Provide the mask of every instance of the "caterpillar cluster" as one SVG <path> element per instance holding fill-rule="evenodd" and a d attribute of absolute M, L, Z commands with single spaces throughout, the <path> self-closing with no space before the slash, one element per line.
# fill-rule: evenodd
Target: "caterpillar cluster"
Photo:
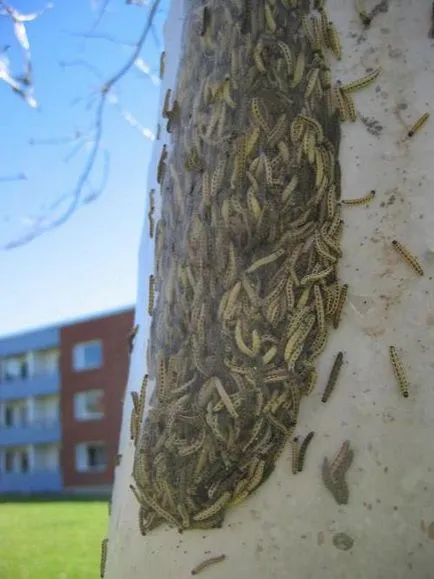
<path fill-rule="evenodd" d="M 253 11 L 248 2 L 210 0 L 204 8 L 199 1 L 191 2 L 186 20 L 184 53 L 176 87 L 167 91 L 161 116 L 168 119 L 173 146 L 163 145 L 156 172 L 161 196 L 161 215 L 152 230 L 155 240 L 155 270 L 150 278 L 148 311 L 152 318 L 147 360 L 149 378 L 157 382 L 143 426 L 138 398 L 131 414 L 131 437 L 136 443 L 132 490 L 140 505 L 139 522 L 143 535 L 164 522 L 179 529 L 220 527 L 228 507 L 244 500 L 267 480 L 284 448 L 293 436 L 302 399 L 311 393 L 316 383 L 316 360 L 326 346 L 331 329 L 339 326 L 349 287 L 338 276 L 343 224 L 339 155 L 341 123 L 358 119 L 352 93 L 373 83 L 382 71 L 377 69 L 348 84 L 333 84 L 329 56 L 341 60 L 342 50 L 338 34 L 327 13 L 325 1 L 316 2 L 314 9 L 300 0 L 258 0 Z M 294 441 L 294 472 L 301 471 L 313 432 L 299 445 Z M 373 198 L 355 201 L 351 204 L 361 204 Z"/>

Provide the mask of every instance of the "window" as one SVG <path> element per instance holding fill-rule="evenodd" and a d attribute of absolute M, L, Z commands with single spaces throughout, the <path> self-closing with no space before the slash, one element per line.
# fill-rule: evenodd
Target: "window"
<path fill-rule="evenodd" d="M 20 454 L 20 472 L 25 473 L 29 471 L 29 459 L 27 451 L 22 451 Z"/>
<path fill-rule="evenodd" d="M 59 458 L 59 449 L 58 445 L 54 444 L 42 444 L 34 446 L 34 463 L 35 471 L 50 471 L 55 472 L 59 470 L 60 459 Z"/>
<path fill-rule="evenodd" d="M 27 407 L 25 402 L 21 402 L 17 403 L 6 403 L 4 406 L 3 413 L 2 417 L 0 416 L 1 425 L 5 427 L 13 427 L 26 426 L 28 423 L 28 416 Z"/>
<path fill-rule="evenodd" d="M 11 451 L 6 451 L 4 454 L 4 468 L 5 472 L 11 472 L 13 471 L 14 453 Z"/>
<path fill-rule="evenodd" d="M 59 351 L 56 349 L 46 349 L 42 350 L 34 351 L 34 373 L 39 376 L 44 375 L 49 375 L 54 373 L 58 370 L 59 362 Z"/>
<path fill-rule="evenodd" d="M 100 341 L 92 341 L 75 345 L 73 351 L 73 369 L 76 371 L 82 371 L 99 368 L 102 366 L 102 345 Z"/>
<path fill-rule="evenodd" d="M 76 420 L 80 421 L 100 419 L 104 416 L 103 407 L 103 390 L 91 390 L 78 393 L 74 396 L 74 414 Z"/>
<path fill-rule="evenodd" d="M 28 369 L 27 360 L 25 355 L 15 356 L 2 359 L 2 380 L 6 382 L 18 379 L 24 379 L 28 377 Z"/>
<path fill-rule="evenodd" d="M 39 397 L 34 400 L 33 415 L 33 420 L 35 423 L 47 425 L 57 423 L 59 420 L 59 398 L 57 395 L 40 397 Z"/>
<path fill-rule="evenodd" d="M 76 445 L 75 451 L 76 469 L 79 472 L 100 472 L 105 470 L 107 466 L 107 452 L 105 443 L 101 442 L 89 442 Z"/>
<path fill-rule="evenodd" d="M 4 420 L 4 425 L 7 427 L 11 427 L 13 424 L 13 408 L 9 406 L 8 405 L 5 409 Z"/>

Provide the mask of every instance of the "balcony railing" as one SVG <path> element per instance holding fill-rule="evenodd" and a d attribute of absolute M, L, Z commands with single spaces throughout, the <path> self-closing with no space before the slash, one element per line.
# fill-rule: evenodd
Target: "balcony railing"
<path fill-rule="evenodd" d="M 61 439 L 61 425 L 59 420 L 36 420 L 31 422 L 23 424 L 11 426 L 4 426 L 0 428 L 0 446 L 17 446 L 31 444 L 47 444 L 57 442 Z"/>
<path fill-rule="evenodd" d="M 20 399 L 32 396 L 41 396 L 55 394 L 59 392 L 60 386 L 60 376 L 59 369 L 46 374 L 34 375 L 23 378 L 16 378 L 0 382 L 0 400 L 7 400 Z"/>

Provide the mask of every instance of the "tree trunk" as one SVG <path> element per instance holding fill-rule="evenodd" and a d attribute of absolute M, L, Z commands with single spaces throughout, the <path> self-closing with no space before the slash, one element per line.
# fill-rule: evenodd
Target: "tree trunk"
<path fill-rule="evenodd" d="M 209 577 L 387 578 L 430 577 L 434 531 L 434 480 L 431 455 L 434 418 L 433 388 L 430 382 L 434 315 L 428 283 L 433 262 L 432 205 L 430 122 L 409 129 L 428 109 L 433 83 L 430 2 L 367 2 L 360 15 L 347 0 L 317 1 L 312 9 L 302 0 L 221 1 L 207 3 L 177 0 L 172 3 L 165 33 L 167 60 L 160 102 L 163 109 L 167 88 L 172 90 L 151 164 L 149 190 L 154 189 L 155 237 L 149 239 L 150 219 L 146 216 L 139 260 L 139 285 L 136 318 L 139 330 L 135 338 L 127 391 L 139 391 L 144 373 L 149 374 L 143 418 L 140 407 L 145 399 L 126 398 L 120 446 L 122 459 L 116 473 L 105 576 L 110 579 L 187 577 L 201 561 L 226 555 L 202 571 Z M 335 387 L 324 390 L 336 357 Z M 417 256 L 418 262 L 400 251 L 395 239 Z M 150 275 L 154 276 L 152 304 L 148 304 Z M 315 432 L 306 449 L 302 442 L 310 431 Z M 130 441 L 131 413 L 135 442 Z M 362 198 L 355 206 L 344 201 Z"/>

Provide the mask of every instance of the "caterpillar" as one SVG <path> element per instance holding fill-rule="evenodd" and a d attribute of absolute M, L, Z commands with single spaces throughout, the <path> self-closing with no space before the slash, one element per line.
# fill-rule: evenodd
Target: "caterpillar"
<path fill-rule="evenodd" d="M 160 80 L 162 80 L 164 75 L 165 70 L 166 56 L 166 52 L 164 51 L 162 51 L 160 57 L 160 63 L 159 72 Z"/>
<path fill-rule="evenodd" d="M 408 388 L 408 380 L 403 364 L 399 358 L 397 350 L 395 346 L 389 346 L 389 353 L 395 376 L 402 394 L 406 399 L 409 395 Z"/>
<path fill-rule="evenodd" d="M 338 328 L 342 315 L 343 310 L 347 296 L 348 290 L 348 284 L 343 284 L 340 291 L 339 298 L 334 316 L 333 322 L 333 326 L 336 330 Z"/>
<path fill-rule="evenodd" d="M 298 458 L 298 472 L 301 472 L 303 470 L 306 452 L 309 445 L 312 439 L 313 439 L 314 434 L 313 430 L 307 434 L 307 435 L 300 446 Z"/>
<path fill-rule="evenodd" d="M 321 403 L 326 403 L 334 389 L 335 385 L 336 385 L 343 362 L 343 352 L 339 352 L 336 357 L 329 376 L 324 392 L 321 399 Z"/>
<path fill-rule="evenodd" d="M 201 37 L 205 36 L 206 33 L 210 24 L 211 15 L 210 11 L 208 7 L 204 7 L 203 9 L 202 16 L 202 27 L 200 33 Z"/>
<path fill-rule="evenodd" d="M 359 79 L 355 81 L 340 86 L 341 91 L 344 93 L 350 93 L 365 88 L 375 81 L 382 72 L 382 68 L 380 67 L 370 73 Z"/>
<path fill-rule="evenodd" d="M 149 277 L 149 284 L 148 305 L 148 313 L 151 317 L 152 316 L 154 307 L 154 294 L 155 280 L 154 275 L 151 274 Z"/>
<path fill-rule="evenodd" d="M 296 475 L 298 471 L 299 473 L 299 447 L 298 438 L 296 437 L 290 442 L 291 448 L 291 454 L 292 470 L 292 474 Z"/>
<path fill-rule="evenodd" d="M 134 345 L 134 341 L 135 337 L 136 336 L 139 329 L 139 325 L 135 325 L 130 331 L 128 335 L 128 350 L 130 354 L 132 353 Z"/>
<path fill-rule="evenodd" d="M 407 135 L 410 139 L 412 137 L 425 125 L 429 118 L 430 114 L 426 112 L 409 128 Z"/>
<path fill-rule="evenodd" d="M 226 558 L 226 554 L 223 554 L 218 556 L 209 558 L 200 563 L 194 568 L 192 569 L 191 573 L 192 575 L 196 575 L 201 571 L 207 567 L 214 564 L 218 563 L 222 561 Z"/>
<path fill-rule="evenodd" d="M 423 276 L 424 272 L 423 268 L 419 261 L 407 248 L 395 239 L 392 241 L 392 245 L 394 248 L 400 255 L 413 269 L 419 276 Z"/>
<path fill-rule="evenodd" d="M 104 577 L 107 557 L 108 543 L 108 538 L 104 538 L 101 543 L 101 547 L 100 568 L 100 577 L 101 579 Z"/>
<path fill-rule="evenodd" d="M 371 190 L 370 192 L 365 195 L 359 198 L 343 200 L 341 201 L 343 205 L 352 206 L 357 206 L 364 205 L 370 202 L 375 196 L 376 192 L 375 190 Z"/>

